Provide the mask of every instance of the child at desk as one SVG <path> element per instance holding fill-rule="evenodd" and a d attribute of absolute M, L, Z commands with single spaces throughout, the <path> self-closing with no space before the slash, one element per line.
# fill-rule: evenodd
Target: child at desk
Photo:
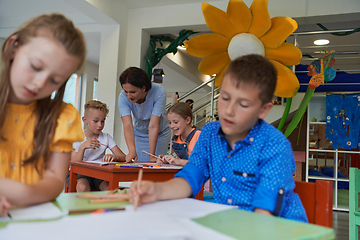
<path fill-rule="evenodd" d="M 176 165 L 184 166 L 188 162 L 188 158 L 190 155 L 200 134 L 201 130 L 192 125 L 192 111 L 190 107 L 187 103 L 179 102 L 168 108 L 167 115 L 170 127 L 174 134 L 172 141 L 172 148 L 177 157 L 170 155 L 159 155 L 160 159 L 157 162 L 161 164 L 166 162 L 171 164 Z"/>
<path fill-rule="evenodd" d="M 74 150 L 71 155 L 71 161 L 75 162 L 78 161 L 88 161 L 119 162 L 125 162 L 125 155 L 116 144 L 112 137 L 109 134 L 101 132 L 105 125 L 105 120 L 109 111 L 106 104 L 95 100 L 91 100 L 84 105 L 85 111 L 82 121 L 88 126 L 84 132 L 85 140 L 81 142 L 76 142 L 73 144 Z M 104 191 L 109 189 L 109 182 L 98 179 L 78 174 L 77 179 L 77 184 L 76 188 L 77 192 L 83 192 L 90 191 L 93 189 Z M 108 148 L 115 154 L 105 154 L 107 148 Z M 69 172 L 66 180 L 69 185 Z"/>
<path fill-rule="evenodd" d="M 219 121 L 209 123 L 203 127 L 202 131 L 188 162 L 175 176 L 175 178 L 165 182 L 156 182 L 142 181 L 140 186 L 134 181 L 130 188 L 130 202 L 141 204 L 158 200 L 173 199 L 195 196 L 199 191 L 203 183 L 211 177 L 215 201 L 223 204 L 236 205 L 239 209 L 301 221 L 307 222 L 307 217 L 299 196 L 293 191 L 295 186 L 293 175 L 295 168 L 295 162 L 290 143 L 281 132 L 263 120 L 273 106 L 271 102 L 276 85 L 277 73 L 271 62 L 259 55 L 248 55 L 236 59 L 231 62 L 223 77 L 218 104 Z"/>
<path fill-rule="evenodd" d="M 50 14 L 37 17 L 28 22 L 7 38 L 4 43 L 1 50 L 2 60 L 0 74 L 0 194 L 0 215 L 6 215 L 8 210 L 11 206 L 24 206 L 53 200 L 62 192 L 68 169 L 72 147 L 72 143 L 83 139 L 82 131 L 78 112 L 73 106 L 62 101 L 67 81 L 71 75 L 82 67 L 86 54 L 86 47 L 83 35 L 73 24 L 70 20 L 60 14 Z M 54 99 L 51 95 L 56 90 Z"/>

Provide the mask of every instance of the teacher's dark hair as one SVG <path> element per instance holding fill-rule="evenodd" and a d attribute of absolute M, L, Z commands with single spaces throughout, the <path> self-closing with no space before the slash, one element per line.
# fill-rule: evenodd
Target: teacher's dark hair
<path fill-rule="evenodd" d="M 136 87 L 141 88 L 144 86 L 147 88 L 145 90 L 146 92 L 151 89 L 152 85 L 151 86 L 151 81 L 146 72 L 143 70 L 139 68 L 135 67 L 129 67 L 120 75 L 119 80 L 119 81 L 121 85 L 128 83 Z"/>

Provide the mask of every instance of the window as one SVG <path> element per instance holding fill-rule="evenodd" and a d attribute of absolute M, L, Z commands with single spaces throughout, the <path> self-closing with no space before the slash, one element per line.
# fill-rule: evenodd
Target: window
<path fill-rule="evenodd" d="M 80 89 L 81 77 L 76 74 L 73 74 L 69 79 L 66 85 L 63 101 L 67 103 L 71 103 L 75 108 L 79 110 L 80 108 L 80 93 L 81 93 Z M 51 98 L 54 98 L 55 96 L 56 90 L 54 93 L 53 91 Z"/>
<path fill-rule="evenodd" d="M 93 91 L 93 99 L 96 100 L 98 95 L 98 78 L 96 77 L 94 78 Z"/>

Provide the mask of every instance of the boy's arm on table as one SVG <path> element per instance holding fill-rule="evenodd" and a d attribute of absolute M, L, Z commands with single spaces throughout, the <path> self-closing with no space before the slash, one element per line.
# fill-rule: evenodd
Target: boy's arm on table
<path fill-rule="evenodd" d="M 45 202 L 53 200 L 60 194 L 64 187 L 65 180 L 69 165 L 70 157 L 70 152 L 66 153 L 55 152 L 51 152 L 50 156 L 46 164 L 46 169 L 43 178 L 38 182 L 34 184 L 24 184 L 10 179 L 4 178 L 0 178 L 0 195 L 6 197 L 10 203 L 16 206 L 25 206 L 27 205 Z"/>
<path fill-rule="evenodd" d="M 192 190 L 188 182 L 184 178 L 178 177 L 165 182 L 161 182 L 141 181 L 141 185 L 139 189 L 137 181 L 135 181 L 131 184 L 129 194 L 131 204 L 134 203 L 137 196 L 139 196 L 139 200 L 138 205 L 141 205 L 145 203 L 150 203 L 155 201 L 175 199 L 184 198 L 190 197 L 192 194 Z"/>
<path fill-rule="evenodd" d="M 131 162 L 132 159 L 134 159 L 136 163 L 138 157 L 136 153 L 135 142 L 134 130 L 132 122 L 132 118 L 131 115 L 127 115 L 120 118 L 122 119 L 124 133 L 125 141 L 127 145 L 129 152 L 126 156 L 126 162 Z"/>
<path fill-rule="evenodd" d="M 149 153 L 155 155 L 156 148 L 159 132 L 159 126 L 161 118 L 152 114 L 150 118 L 149 129 Z M 149 158 L 151 162 L 156 162 L 157 159 L 155 157 L 151 156 Z"/>

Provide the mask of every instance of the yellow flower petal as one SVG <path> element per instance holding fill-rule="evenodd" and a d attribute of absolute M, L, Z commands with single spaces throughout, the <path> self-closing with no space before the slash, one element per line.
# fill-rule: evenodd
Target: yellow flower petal
<path fill-rule="evenodd" d="M 186 50 L 189 54 L 194 56 L 203 58 L 211 55 L 227 51 L 228 45 L 230 40 L 223 36 L 215 33 L 209 33 L 207 34 L 203 34 L 196 36 L 185 42 L 184 43 Z"/>
<path fill-rule="evenodd" d="M 254 0 L 250 8 L 252 15 L 252 22 L 251 24 L 248 32 L 254 35 L 258 38 L 262 36 L 270 29 L 271 25 L 271 21 L 270 16 L 268 10 L 268 0 Z"/>
<path fill-rule="evenodd" d="M 220 73 L 216 75 L 215 80 L 215 86 L 217 87 L 221 87 L 221 83 L 223 78 L 223 76 L 226 70 L 227 70 L 230 63 L 231 62 L 227 63 L 223 69 L 222 69 Z"/>
<path fill-rule="evenodd" d="M 285 65 L 285 66 L 296 65 L 300 64 L 300 61 L 302 57 L 302 53 L 300 49 L 292 44 L 286 43 L 285 42 L 277 48 L 265 48 L 265 57 L 269 59 L 275 60 Z"/>
<path fill-rule="evenodd" d="M 209 56 L 203 59 L 198 66 L 198 70 L 202 73 L 204 74 L 211 75 L 219 73 L 224 67 L 226 65 L 231 61 L 229 57 L 227 52 L 222 52 L 224 53 L 221 53 Z"/>
<path fill-rule="evenodd" d="M 295 96 L 300 86 L 297 78 L 293 71 L 276 61 L 272 60 L 270 60 L 273 64 L 275 67 L 277 71 L 277 83 L 274 95 L 280 97 L 288 98 L 291 97 Z"/>
<path fill-rule="evenodd" d="M 275 17 L 271 19 L 271 29 L 263 36 L 260 39 L 263 43 L 265 47 L 272 48 L 276 48 L 280 46 L 286 39 L 288 36 L 296 30 L 298 26 L 296 21 L 289 17 Z"/>
<path fill-rule="evenodd" d="M 229 19 L 239 34 L 240 33 L 244 33 L 248 32 L 252 19 L 252 15 L 250 10 L 246 4 L 241 0 L 230 0 L 228 4 L 227 11 L 227 15 Z"/>
<path fill-rule="evenodd" d="M 228 18 L 226 13 L 218 8 L 215 7 L 203 1 L 202 5 L 202 9 L 206 24 L 210 30 L 214 32 L 222 35 L 230 39 L 238 33 Z"/>

